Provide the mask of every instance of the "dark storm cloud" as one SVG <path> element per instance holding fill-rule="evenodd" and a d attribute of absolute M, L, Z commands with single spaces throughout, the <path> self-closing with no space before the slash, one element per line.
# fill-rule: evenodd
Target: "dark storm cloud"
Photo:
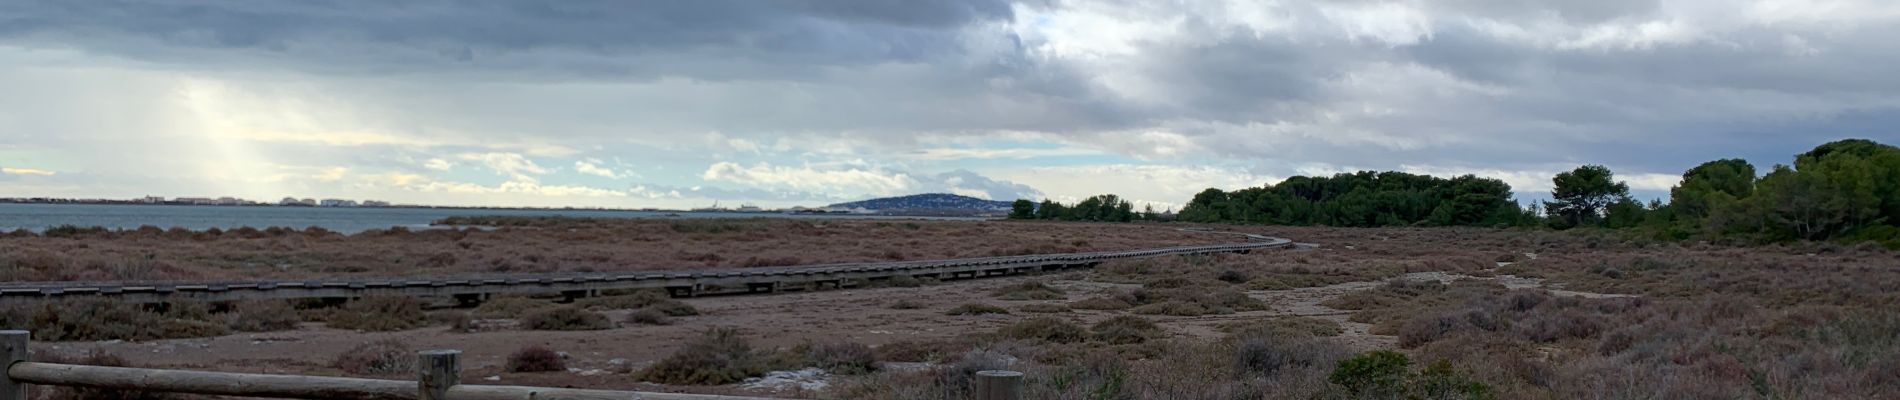
<path fill-rule="evenodd" d="M 0 39 L 30 42 L 52 42 L 134 57 L 170 62 L 213 61 L 181 56 L 176 49 L 239 50 L 268 58 L 289 58 L 345 70 L 357 68 L 379 71 L 434 68 L 520 52 L 554 50 L 606 56 L 689 51 L 733 61 L 805 67 L 891 62 L 921 62 L 959 51 L 955 35 L 964 24 L 1011 19 L 1010 5 L 1000 1 L 554 1 L 416 1 L 382 2 L 338 1 L 252 2 L 155 0 L 151 1 L 24 1 L 0 5 Z M 601 72 L 678 73 L 631 58 L 618 66 L 596 66 Z M 424 60 L 437 61 L 435 65 L 415 65 Z"/>

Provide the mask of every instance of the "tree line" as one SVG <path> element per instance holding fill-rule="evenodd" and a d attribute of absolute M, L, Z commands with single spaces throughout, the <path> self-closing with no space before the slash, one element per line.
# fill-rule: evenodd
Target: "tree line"
<path fill-rule="evenodd" d="M 1775 165 L 1759 177 L 1754 166 L 1743 160 L 1729 159 L 1706 162 L 1685 172 L 1681 183 L 1671 189 L 1669 204 L 1655 202 L 1643 207 L 1622 199 L 1604 211 L 1601 226 L 1637 230 L 1663 238 L 1742 238 L 1760 242 L 1798 240 L 1876 241 L 1900 249 L 1900 164 L 1900 148 L 1863 139 L 1852 139 L 1827 143 L 1795 156 L 1793 165 Z"/>
<path fill-rule="evenodd" d="M 1182 221 L 1361 227 L 1396 226 L 1474 226 L 1560 229 L 1601 228 L 1624 230 L 1664 239 L 1736 239 L 1758 242 L 1805 240 L 1876 241 L 1900 249 L 1900 148 L 1860 138 L 1827 143 L 1795 156 L 1792 165 L 1775 165 L 1762 175 L 1747 160 L 1727 159 L 1705 162 L 1685 172 L 1680 183 L 1671 189 L 1667 204 L 1659 199 L 1644 203 L 1629 196 L 1628 184 L 1617 180 L 1610 168 L 1589 164 L 1554 176 L 1551 201 L 1522 205 L 1512 198 L 1511 186 L 1499 180 L 1468 175 L 1445 178 L 1391 171 L 1343 173 L 1327 177 L 1295 176 L 1279 183 L 1232 191 L 1209 188 L 1195 195 L 1174 218 Z M 1099 195 L 1070 206 L 1050 201 L 1016 200 L 1009 218 L 1093 221 L 1126 221 L 1164 218 L 1150 208 L 1141 213 L 1115 195 Z"/>
<path fill-rule="evenodd" d="M 1039 203 L 1024 199 L 1014 200 L 1008 219 L 1024 219 L 1113 222 L 1129 222 L 1139 220 L 1161 220 L 1163 214 L 1155 212 L 1152 206 L 1144 206 L 1142 211 L 1135 211 L 1132 203 L 1112 194 L 1104 194 L 1090 197 L 1074 204 L 1065 204 L 1046 199 Z"/>

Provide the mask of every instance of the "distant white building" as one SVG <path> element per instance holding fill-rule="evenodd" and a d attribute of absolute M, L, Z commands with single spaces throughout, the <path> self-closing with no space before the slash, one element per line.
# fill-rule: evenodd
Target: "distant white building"
<path fill-rule="evenodd" d="M 177 203 L 200 205 L 216 205 L 216 200 L 211 198 L 197 197 L 179 197 L 172 200 Z"/>
<path fill-rule="evenodd" d="M 243 200 L 232 197 L 221 197 L 216 200 L 216 204 L 221 205 L 242 205 L 247 203 Z"/>
<path fill-rule="evenodd" d="M 392 205 L 388 202 L 384 201 L 372 200 L 366 200 L 361 203 L 361 207 L 388 207 Z"/>
<path fill-rule="evenodd" d="M 164 203 L 166 198 L 159 196 L 147 196 L 140 199 L 140 202 L 150 204 Z"/>

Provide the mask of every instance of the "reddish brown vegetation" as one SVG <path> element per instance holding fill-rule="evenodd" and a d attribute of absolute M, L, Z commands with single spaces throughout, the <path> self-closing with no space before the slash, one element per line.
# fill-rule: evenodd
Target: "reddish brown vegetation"
<path fill-rule="evenodd" d="M 149 229 L 118 231 L 89 231 L 55 236 L 11 235 L 0 237 L 0 281 L 69 281 L 174 280 L 612 271 L 721 267 L 751 267 L 840 262 L 935 259 L 1126 249 L 1233 241 L 1231 237 L 1183 232 L 1166 227 L 1113 224 L 947 221 L 905 222 L 842 220 L 738 219 L 647 220 L 541 218 L 478 220 L 506 226 L 498 229 L 376 230 L 348 236 L 323 230 L 249 229 L 196 231 Z"/>

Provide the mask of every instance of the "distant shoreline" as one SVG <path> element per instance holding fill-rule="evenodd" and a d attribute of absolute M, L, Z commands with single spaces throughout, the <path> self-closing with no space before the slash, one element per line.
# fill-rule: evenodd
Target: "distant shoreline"
<path fill-rule="evenodd" d="M 849 213 L 807 212 L 776 210 L 754 211 L 722 210 L 692 210 L 649 208 L 544 207 L 443 206 L 420 205 L 358 206 L 324 206 L 257 204 L 195 204 L 171 202 L 159 203 L 150 203 L 130 201 L 75 201 L 69 202 L 0 200 L 0 205 L 65 205 L 215 207 L 247 208 L 369 210 L 380 209 L 505 211 L 575 211 L 715 214 L 805 215 L 812 216 L 870 216 L 903 217 L 968 218 L 1002 218 L 1003 215 L 991 212 L 953 213 L 915 213 L 893 212 Z"/>

